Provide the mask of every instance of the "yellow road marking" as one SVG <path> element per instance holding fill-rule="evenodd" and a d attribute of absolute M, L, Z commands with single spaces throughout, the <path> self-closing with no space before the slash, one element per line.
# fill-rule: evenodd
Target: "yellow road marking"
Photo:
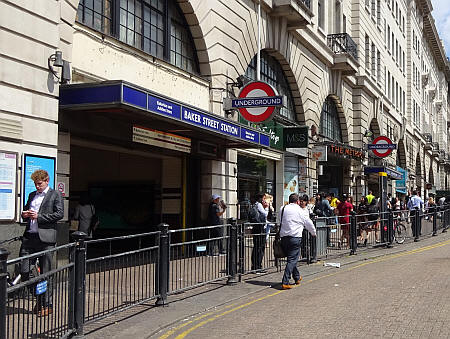
<path fill-rule="evenodd" d="M 306 281 L 303 281 L 301 285 L 309 283 L 339 274 L 344 272 L 349 271 L 371 264 L 386 261 L 408 255 L 419 253 L 436 248 L 438 248 L 450 244 L 450 240 L 446 240 L 446 241 L 412 250 L 400 253 L 389 255 L 376 259 L 371 259 L 366 262 L 350 267 L 345 270 L 323 275 Z M 276 292 L 256 299 L 223 312 L 215 315 L 201 322 L 186 330 L 177 336 L 176 339 L 181 339 L 186 337 L 190 333 L 206 324 L 231 313 L 249 306 L 260 301 L 270 298 L 286 291 L 287 290 L 281 290 Z M 179 330 L 195 322 L 203 319 L 215 313 L 213 312 L 209 312 L 177 327 L 165 333 L 160 339 L 166 339 Z M 235 304 L 225 307 L 229 308 L 235 305 Z"/>

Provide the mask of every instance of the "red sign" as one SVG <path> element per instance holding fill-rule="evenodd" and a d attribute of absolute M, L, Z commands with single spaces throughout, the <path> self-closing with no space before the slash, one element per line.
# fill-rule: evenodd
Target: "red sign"
<path fill-rule="evenodd" d="M 242 88 L 239 94 L 239 99 L 246 99 L 257 98 L 261 100 L 266 97 L 273 97 L 277 96 L 276 92 L 270 85 L 264 82 L 260 81 L 255 81 L 248 84 Z M 242 107 L 238 108 L 241 114 L 246 120 L 251 122 L 258 123 L 268 120 L 274 112 L 276 106 L 265 106 L 261 105 L 260 107 Z"/>
<path fill-rule="evenodd" d="M 393 149 L 396 149 L 396 144 L 393 144 L 391 140 L 388 137 L 384 136 L 379 136 L 373 140 L 372 144 L 368 145 L 368 149 L 372 150 L 375 155 L 379 157 L 386 157 L 390 155 Z"/>

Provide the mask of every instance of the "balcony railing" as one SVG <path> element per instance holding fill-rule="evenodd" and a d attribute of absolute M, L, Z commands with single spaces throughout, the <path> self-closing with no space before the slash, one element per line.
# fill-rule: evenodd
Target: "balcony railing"
<path fill-rule="evenodd" d="M 303 4 L 305 6 L 310 10 L 311 10 L 311 0 L 297 0 L 298 2 Z"/>
<path fill-rule="evenodd" d="M 335 54 L 348 54 L 352 56 L 356 60 L 358 59 L 357 50 L 357 45 L 350 36 L 346 33 L 340 33 L 336 34 L 331 34 L 327 36 L 327 40 L 328 46 Z"/>

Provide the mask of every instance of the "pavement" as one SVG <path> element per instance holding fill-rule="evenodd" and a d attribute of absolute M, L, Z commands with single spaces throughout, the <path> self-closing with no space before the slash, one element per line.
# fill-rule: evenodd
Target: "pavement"
<path fill-rule="evenodd" d="M 435 237 L 423 237 L 420 242 L 409 242 L 389 248 L 358 250 L 357 255 L 333 258 L 310 265 L 301 264 L 299 268 L 303 278 L 302 285 L 292 290 L 284 291 L 280 289 L 282 273 L 272 269 L 268 274 L 243 276 L 243 282 L 228 286 L 224 280 L 169 297 L 169 305 L 162 307 L 154 306 L 154 300 L 147 302 L 85 326 L 85 337 L 90 339 L 99 338 L 164 338 L 192 336 L 203 338 L 228 338 L 256 336 L 266 338 L 276 335 L 280 337 L 294 336 L 292 330 L 304 337 L 335 337 L 356 338 L 361 337 L 450 338 L 450 328 L 447 320 L 450 315 L 449 283 L 450 279 L 450 232 L 444 234 L 440 233 Z M 340 268 L 324 266 L 328 262 L 340 263 Z"/>

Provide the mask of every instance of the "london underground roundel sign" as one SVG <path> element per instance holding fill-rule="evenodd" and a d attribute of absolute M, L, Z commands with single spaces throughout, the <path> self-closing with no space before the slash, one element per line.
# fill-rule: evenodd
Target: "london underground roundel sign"
<path fill-rule="evenodd" d="M 378 157 L 386 157 L 390 155 L 393 149 L 397 149 L 396 148 L 397 145 L 392 143 L 392 142 L 388 137 L 384 136 L 380 136 L 376 138 L 375 138 L 372 143 L 368 145 L 368 149 L 373 151 L 374 154 Z"/>
<path fill-rule="evenodd" d="M 284 101 L 282 96 L 278 96 L 274 88 L 265 82 L 259 81 L 255 81 L 248 84 L 242 88 L 237 99 L 233 99 L 232 104 L 233 108 L 238 109 L 243 118 L 250 122 L 257 123 L 263 122 L 271 118 L 277 106 L 282 106 Z"/>

